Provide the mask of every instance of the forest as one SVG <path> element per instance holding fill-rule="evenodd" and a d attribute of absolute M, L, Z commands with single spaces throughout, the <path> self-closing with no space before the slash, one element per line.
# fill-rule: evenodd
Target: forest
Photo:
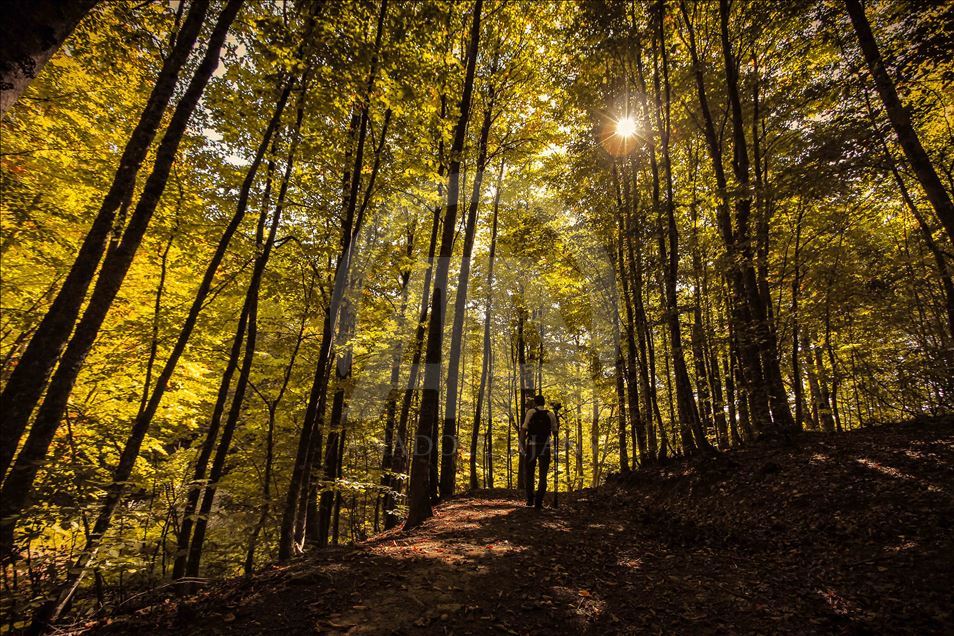
<path fill-rule="evenodd" d="M 596 632 L 951 633 L 954 609 L 942 591 L 954 587 L 954 277 L 954 5 L 940 0 L 10 0 L 0 4 L 0 633 L 266 633 L 356 633 Z M 535 516 L 519 500 L 535 487 L 523 429 L 539 394 L 557 423 L 547 447 L 546 507 Z M 538 541 L 554 546 L 551 560 L 519 561 Z M 732 576 L 751 558 L 749 578 L 736 584 L 705 577 Z M 650 583 L 626 594 L 633 571 Z"/>

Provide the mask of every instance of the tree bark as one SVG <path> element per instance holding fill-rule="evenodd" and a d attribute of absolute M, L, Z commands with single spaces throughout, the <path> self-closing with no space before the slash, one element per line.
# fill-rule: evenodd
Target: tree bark
<path fill-rule="evenodd" d="M 0 6 L 0 115 L 6 113 L 85 16 L 98 4 L 99 0 L 8 0 Z"/>

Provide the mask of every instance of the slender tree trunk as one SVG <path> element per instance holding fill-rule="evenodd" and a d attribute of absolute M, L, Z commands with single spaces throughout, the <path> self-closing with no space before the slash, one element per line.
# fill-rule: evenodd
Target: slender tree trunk
<path fill-rule="evenodd" d="M 348 283 L 356 237 L 360 231 L 363 215 L 358 215 L 357 203 L 364 160 L 363 156 L 370 115 L 370 102 L 377 74 L 381 41 L 388 0 L 382 0 L 379 11 L 376 36 L 364 93 L 356 109 L 357 117 L 353 116 L 349 134 L 356 129 L 353 164 L 346 169 L 343 184 L 342 225 L 340 239 L 340 253 L 334 267 L 332 290 L 323 323 L 321 344 L 319 350 L 313 380 L 288 489 L 279 542 L 279 560 L 284 561 L 290 558 L 296 545 L 296 533 L 300 538 L 301 518 L 307 508 L 300 505 L 303 500 L 307 502 L 311 484 L 312 461 L 320 455 L 320 444 L 333 343 L 340 307 Z"/>
<path fill-rule="evenodd" d="M 591 363 L 592 411 L 590 433 L 591 456 L 592 468 L 591 486 L 595 487 L 599 485 L 600 470 L 599 457 L 600 438 L 599 431 L 600 406 L 599 399 L 600 382 L 602 374 L 602 367 L 598 353 L 594 347 L 591 353 Z"/>
<path fill-rule="evenodd" d="M 803 338 L 806 345 L 806 354 L 809 360 L 809 380 L 813 395 L 817 422 L 823 432 L 834 432 L 836 424 L 834 419 L 828 380 L 824 365 L 822 350 L 807 333 Z"/>
<path fill-rule="evenodd" d="M 65 351 L 22 450 L 3 485 L 0 508 L 0 554 L 9 552 L 12 547 L 13 524 L 27 506 L 34 479 L 57 429 L 77 377 L 87 354 L 126 275 L 165 187 L 174 160 L 185 129 L 218 62 L 221 46 L 244 0 L 230 0 L 217 21 L 206 51 L 174 113 L 157 151 L 155 164 L 119 245 L 104 262 L 89 303 Z"/>
<path fill-rule="evenodd" d="M 488 259 L 487 296 L 485 311 L 483 339 L 483 354 L 480 380 L 477 395 L 471 441 L 470 472 L 470 488 L 474 491 L 478 486 L 476 457 L 485 391 L 488 393 L 487 457 L 486 481 L 493 487 L 492 454 L 492 420 L 491 416 L 492 384 L 491 378 L 491 390 L 487 392 L 488 376 L 492 371 L 492 348 L 491 329 L 493 302 L 493 292 L 496 246 L 498 231 L 498 214 L 505 163 L 501 161 L 497 177 L 493 204 L 492 225 Z"/>
<path fill-rule="evenodd" d="M 624 473 L 629 471 L 629 462 L 627 448 L 627 425 L 626 406 L 627 402 L 625 380 L 625 366 L 621 343 L 620 315 L 614 280 L 614 284 L 610 294 L 614 302 L 611 308 L 614 344 L 614 376 L 617 400 L 619 405 L 618 412 L 618 433 L 620 469 Z"/>
<path fill-rule="evenodd" d="M 637 302 L 631 284 L 635 286 L 636 278 L 633 248 L 634 235 L 638 230 L 633 226 L 639 204 L 636 171 L 632 170 L 632 185 L 626 178 L 627 190 L 619 223 L 620 230 L 618 256 L 619 260 L 626 314 L 627 364 L 627 396 L 631 421 L 631 430 L 633 454 L 632 468 L 654 463 L 654 457 L 649 457 L 647 451 L 647 429 L 645 416 L 649 415 L 651 423 L 651 413 L 643 413 L 640 408 L 639 392 L 648 390 L 643 381 L 637 346 L 637 332 L 642 328 L 638 325 L 639 315 L 635 308 Z"/>
<path fill-rule="evenodd" d="M 196 0 L 192 4 L 172 50 L 165 60 L 137 124 L 125 146 L 116 172 L 94 220 L 60 289 L 30 340 L 0 395 L 0 480 L 4 476 L 12 461 L 22 435 L 47 383 L 49 377 L 71 333 L 97 268 L 102 258 L 119 209 L 132 196 L 137 175 L 160 125 L 167 106 L 176 86 L 179 74 L 197 40 L 208 9 L 209 0 Z M 4 30 L 18 23 L 4 19 L 0 21 Z M 0 47 L 10 46 L 7 38 L 0 37 Z M 15 5 L 34 3 L 20 0 Z M 81 5 L 89 0 L 80 0 L 74 4 Z M 182 110 L 192 111 L 185 104 Z M 167 133 L 171 143 L 174 136 Z M 54 3 L 64 6 L 71 3 Z M 44 0 L 43 4 L 55 4 Z M 4 101 L 7 93 L 4 87 Z"/>
<path fill-rule="evenodd" d="M 338 353 L 338 358 L 335 365 L 336 385 L 332 401 L 331 419 L 327 438 L 323 469 L 324 482 L 334 484 L 330 488 L 326 485 L 321 491 L 319 501 L 317 537 L 319 546 L 324 547 L 328 545 L 329 533 L 337 499 L 340 495 L 338 480 L 342 458 L 342 447 L 347 423 L 348 393 L 347 386 L 351 378 L 353 355 L 352 341 L 355 333 L 357 317 L 357 301 L 363 284 L 360 278 L 350 286 L 354 291 L 353 296 L 345 299 L 342 306 Z"/>
<path fill-rule="evenodd" d="M 703 429 L 693 396 L 693 391 L 685 360 L 679 317 L 677 286 L 678 277 L 679 237 L 675 216 L 675 205 L 670 150 L 670 90 L 667 46 L 665 38 L 664 13 L 665 0 L 660 0 L 657 19 L 657 30 L 659 55 L 653 54 L 656 124 L 660 139 L 663 172 L 666 186 L 665 208 L 667 247 L 660 232 L 660 259 L 665 268 L 666 317 L 671 342 L 677 401 L 681 426 L 686 427 L 691 431 L 693 446 L 701 450 L 711 449 L 710 444 Z M 662 72 L 662 90 L 660 90 L 660 65 Z"/>
<path fill-rule="evenodd" d="M 743 287 L 750 314 L 753 333 L 755 337 L 762 365 L 764 384 L 769 394 L 769 405 L 774 426 L 782 430 L 793 429 L 794 423 L 782 380 L 777 344 L 774 332 L 769 325 L 769 318 L 759 287 L 753 260 L 752 242 L 749 229 L 752 201 L 749 191 L 749 158 L 744 132 L 744 122 L 739 92 L 738 69 L 731 47 L 728 28 L 729 20 L 729 0 L 720 0 L 719 4 L 721 35 L 727 91 L 731 114 L 734 155 L 732 164 L 740 192 L 735 201 L 736 238 L 743 268 Z"/>
<path fill-rule="evenodd" d="M 428 256 L 428 265 L 424 278 L 419 315 L 413 346 L 412 358 L 406 390 L 404 394 L 398 428 L 399 434 L 404 443 L 401 447 L 401 457 L 394 460 L 405 472 L 410 473 L 409 463 L 411 443 L 408 439 L 408 431 L 411 407 L 419 385 L 421 359 L 424 352 L 424 342 L 428 326 L 428 312 L 432 281 L 440 231 L 445 194 L 444 190 L 446 174 L 445 142 L 441 124 L 436 130 L 437 142 L 437 195 L 440 202 L 433 208 L 433 221 L 429 243 Z M 443 55 L 449 55 L 451 45 L 451 12 L 447 10 L 444 25 L 445 37 Z M 447 77 L 442 77 L 445 82 L 441 85 L 439 123 L 443 124 L 447 116 L 447 97 L 444 91 Z"/>
<path fill-rule="evenodd" d="M 698 165 L 697 153 L 693 151 L 690 169 L 693 173 L 692 192 L 692 200 L 690 204 L 691 228 L 691 255 L 693 270 L 693 290 L 694 304 L 692 313 L 693 321 L 690 331 L 690 340 L 696 376 L 696 383 L 698 398 L 698 411 L 703 431 L 713 430 L 720 448 L 725 445 L 724 437 L 720 436 L 720 429 L 714 425 L 714 409 L 709 389 L 711 380 L 707 365 L 706 340 L 703 328 L 702 309 L 703 302 L 702 281 L 704 275 L 698 226 L 698 200 L 695 181 Z"/>
<path fill-rule="evenodd" d="M 804 210 L 800 202 L 796 220 L 793 260 L 793 277 L 791 291 L 791 308 L 792 350 L 791 355 L 792 377 L 795 406 L 794 416 L 796 429 L 804 430 L 804 389 L 801 376 L 800 355 L 801 344 L 799 337 L 800 326 L 799 321 L 799 300 L 801 285 L 801 264 L 800 259 L 802 222 Z"/>
<path fill-rule="evenodd" d="M 494 353 L 492 345 L 489 351 L 490 357 L 488 371 L 487 394 L 487 419 L 486 440 L 487 466 L 485 475 L 486 487 L 492 489 L 495 487 L 494 459 L 494 445 L 493 441 L 494 431 L 493 394 L 494 388 Z"/>
<path fill-rule="evenodd" d="M 188 552 L 188 560 L 185 573 L 186 577 L 197 577 L 206 533 L 217 488 L 225 473 L 225 464 L 234 434 L 238 424 L 247 389 L 257 341 L 257 317 L 261 279 L 273 246 L 283 203 L 284 192 L 282 192 L 275 210 L 268 236 L 253 273 L 253 278 L 249 286 L 247 295 L 248 315 L 247 335 L 243 360 L 233 395 L 229 413 L 227 417 L 209 475 L 209 480 L 204 490 Z M 287 188 L 294 150 L 289 153 L 288 168 L 284 177 L 283 190 Z"/>
<path fill-rule="evenodd" d="M 440 497 L 452 496 L 456 488 L 458 432 L 457 404 L 460 380 L 461 357 L 472 251 L 476 229 L 482 184 L 486 166 L 488 138 L 493 120 L 493 89 L 491 88 L 483 115 L 478 144 L 478 153 L 468 215 L 466 220 L 463 250 L 457 286 L 446 382 L 445 413 L 441 445 Z"/>
<path fill-rule="evenodd" d="M 217 395 L 204 440 L 197 456 L 177 537 L 177 546 L 172 576 L 175 581 L 185 575 L 189 548 L 196 512 L 205 483 L 206 476 L 231 388 L 233 375 L 238 367 L 250 315 L 250 302 L 247 294 L 235 331 L 226 364 L 221 376 Z M 256 252 L 260 253 L 264 239 L 264 234 L 270 201 L 274 168 L 274 161 L 270 159 L 266 173 L 266 183 L 263 196 L 262 208 L 256 230 Z M 274 141 L 272 147 L 273 153 L 276 145 Z M 248 285 L 250 290 L 255 280 Z"/>
<path fill-rule="evenodd" d="M 719 195 L 716 211 L 717 225 L 727 252 L 727 259 L 730 264 L 726 276 L 732 291 L 733 299 L 729 316 L 730 329 L 744 332 L 743 345 L 737 356 L 741 382 L 740 395 L 754 407 L 754 416 L 759 425 L 772 423 L 760 356 L 746 295 L 744 258 L 740 251 L 741 243 L 733 230 L 730 206 L 728 183 L 723 163 L 722 146 L 716 130 L 706 91 L 702 64 L 698 55 L 693 20 L 685 0 L 680 0 L 680 9 L 686 29 L 686 42 L 690 57 L 703 123 L 703 131 Z M 691 5 L 695 14 L 696 5 Z"/>
<path fill-rule="evenodd" d="M 303 90 L 297 108 L 297 114 L 287 158 L 285 171 L 267 235 L 263 238 L 267 210 L 263 209 L 257 232 L 258 254 L 247 291 L 244 312 L 247 316 L 244 355 L 227 417 L 204 491 L 198 515 L 194 522 L 194 531 L 188 546 L 188 560 L 185 570 L 185 576 L 198 577 L 203 544 L 217 487 L 225 472 L 225 465 L 234 432 L 237 427 L 248 386 L 257 343 L 257 318 L 261 281 L 275 242 L 275 237 L 283 210 L 300 138 L 300 131 L 304 115 L 305 90 Z M 241 344 L 243 334 L 239 331 L 236 340 Z"/>
<path fill-rule="evenodd" d="M 410 442 L 407 435 L 412 403 L 418 384 L 418 378 L 424 338 L 426 334 L 428 309 L 428 300 L 430 292 L 431 280 L 441 221 L 442 205 L 434 207 L 428 250 L 428 266 L 425 272 L 420 307 L 414 339 L 408 381 L 403 396 L 397 431 L 397 437 L 393 465 L 403 473 L 407 472 L 408 466 Z M 386 528 L 394 527 L 398 521 L 393 513 L 386 518 Z M 439 160 L 440 165 L 438 171 L 439 177 L 443 175 L 443 161 Z M 443 153 L 443 142 L 439 142 L 439 158 Z M 403 482 L 396 484 L 398 493 L 404 486 Z M 440 194 L 444 186 L 440 185 L 438 189 Z"/>
<path fill-rule="evenodd" d="M 400 394 L 400 374 L 403 356 L 403 340 L 400 336 L 403 332 L 406 321 L 406 314 L 409 297 L 412 259 L 416 226 L 416 222 L 409 228 L 405 250 L 406 267 L 400 273 L 400 290 L 401 304 L 398 316 L 398 335 L 393 353 L 390 380 L 390 392 L 387 398 L 381 484 L 384 491 L 383 497 L 379 497 L 385 516 L 385 528 L 389 529 L 396 525 L 393 512 L 396 506 L 396 497 L 399 481 L 395 475 L 397 471 L 404 472 L 404 463 L 395 463 L 395 458 L 403 458 L 403 452 L 399 447 L 406 443 L 401 434 L 395 442 L 395 430 L 397 423 L 397 401 Z M 375 527 L 377 528 L 377 511 L 378 507 L 376 502 L 376 516 Z"/>
<path fill-rule="evenodd" d="M 634 205 L 628 223 L 628 231 L 626 235 L 627 252 L 632 276 L 632 308 L 634 315 L 632 321 L 636 330 L 638 353 L 637 357 L 640 389 L 643 399 L 644 424 L 636 423 L 639 428 L 645 427 L 646 445 L 644 456 L 642 447 L 640 460 L 642 464 L 653 463 L 658 460 L 658 448 L 656 430 L 654 423 L 654 410 L 658 410 L 656 403 L 656 378 L 650 367 L 650 333 L 643 299 L 644 288 L 642 239 L 640 235 L 636 204 Z M 635 190 L 635 170 L 634 172 L 634 192 Z"/>
<path fill-rule="evenodd" d="M 460 169 L 470 111 L 479 43 L 481 15 L 483 0 L 475 0 L 462 96 L 460 102 L 460 112 L 450 153 L 446 211 L 432 295 L 426 352 L 426 364 L 420 413 L 415 442 L 408 496 L 409 512 L 405 527 L 412 528 L 431 515 L 431 505 L 428 488 L 430 449 L 438 441 L 433 438 L 432 433 L 439 417 L 439 389 L 441 368 L 444 314 L 443 309 L 447 286 L 449 263 L 453 247 L 459 201 Z"/>
<path fill-rule="evenodd" d="M 270 401 L 252 384 L 252 387 L 264 402 L 268 411 L 268 420 L 262 493 L 262 508 L 257 522 L 250 537 L 244 565 L 244 573 L 247 577 L 253 572 L 255 555 L 259 536 L 269 518 L 271 510 L 271 486 L 274 456 L 274 437 L 276 418 L 276 412 L 287 390 L 297 357 L 303 342 L 310 312 L 311 303 L 314 293 L 315 279 L 313 275 L 310 284 L 306 291 L 303 311 L 298 333 L 287 365 L 285 369 L 280 389 L 274 399 Z"/>
<path fill-rule="evenodd" d="M 364 275 L 355 275 L 355 281 L 349 285 L 349 293 L 343 299 L 339 331 L 337 336 L 335 372 L 335 383 L 325 459 L 324 474 L 326 480 L 333 479 L 337 473 L 340 478 L 345 431 L 351 392 L 353 361 L 353 341 L 356 329 L 358 305 Z M 392 112 L 389 108 L 385 113 L 378 144 L 374 151 L 374 156 L 367 186 L 355 219 L 355 228 L 361 228 L 373 193 L 387 137 Z M 333 493 L 336 513 L 335 531 L 337 532 L 337 507 L 341 491 L 336 487 L 334 491 L 324 490 L 321 495 L 318 521 L 317 536 L 319 546 L 327 545 L 328 527 L 330 519 L 329 509 L 332 504 L 331 497 Z M 381 7 L 379 16 L 378 47 L 386 9 L 386 1 Z M 359 184 L 360 172 L 356 168 L 352 184 Z M 357 243 L 357 233 L 352 241 Z"/>
<path fill-rule="evenodd" d="M 626 246 L 630 241 L 632 212 L 636 207 L 635 177 L 631 188 L 629 179 L 624 175 L 624 193 L 621 197 L 617 168 L 614 163 L 613 171 L 619 217 L 616 256 L 622 289 L 622 295 L 626 313 L 626 360 L 625 364 L 626 394 L 631 422 L 632 448 L 633 455 L 632 468 L 636 469 L 638 465 L 646 460 L 645 430 L 639 407 L 638 385 L 637 356 L 635 341 L 635 330 L 633 306 L 630 290 L 630 279 L 632 263 L 627 266 L 626 257 Z M 630 463 L 625 455 L 625 428 L 621 428 L 621 454 L 620 458 L 621 468 Z M 618 324 L 613 327 L 618 331 Z"/>
<path fill-rule="evenodd" d="M 516 428 L 518 447 L 517 488 L 522 490 L 526 485 L 525 457 L 524 446 L 524 435 L 522 429 L 522 425 L 525 420 L 527 406 L 534 396 L 532 371 L 528 369 L 527 356 L 526 329 L 526 310 L 523 305 L 519 304 L 516 309 L 517 315 L 517 329 L 516 352 L 517 372 L 519 376 L 519 395 L 515 395 L 516 401 Z M 519 297 L 517 302 L 523 303 L 524 288 L 521 283 Z"/>

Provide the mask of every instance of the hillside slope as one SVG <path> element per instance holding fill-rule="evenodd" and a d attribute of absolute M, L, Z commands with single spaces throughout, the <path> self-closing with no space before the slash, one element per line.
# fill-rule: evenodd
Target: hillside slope
<path fill-rule="evenodd" d="M 413 533 L 390 532 L 352 549 L 337 549 L 242 580 L 222 584 L 184 602 L 169 600 L 85 629 L 98 633 L 375 633 L 649 633 L 779 632 L 784 633 L 954 633 L 951 592 L 954 584 L 954 424 L 949 419 L 864 430 L 837 436 L 805 434 L 794 444 L 761 443 L 708 460 L 694 460 L 614 479 L 605 488 L 580 492 L 572 503 L 541 512 L 522 508 L 513 493 L 486 493 L 458 498 L 437 508 L 435 518 Z"/>

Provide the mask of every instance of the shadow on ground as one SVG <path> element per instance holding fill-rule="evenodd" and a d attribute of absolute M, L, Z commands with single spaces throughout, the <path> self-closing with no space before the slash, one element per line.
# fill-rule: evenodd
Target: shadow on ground
<path fill-rule="evenodd" d="M 98 633 L 356 633 L 694 633 L 954 633 L 950 592 L 954 587 L 954 429 L 950 419 L 870 429 L 837 436 L 806 434 L 793 443 L 758 444 L 711 459 L 688 461 L 618 477 L 602 489 L 580 492 L 570 504 L 540 512 L 521 507 L 515 493 L 485 492 L 452 500 L 437 508 L 435 517 L 413 533 L 388 532 L 353 549 L 337 549 L 240 581 L 225 583 L 185 602 L 167 601 L 87 630 Z"/>

